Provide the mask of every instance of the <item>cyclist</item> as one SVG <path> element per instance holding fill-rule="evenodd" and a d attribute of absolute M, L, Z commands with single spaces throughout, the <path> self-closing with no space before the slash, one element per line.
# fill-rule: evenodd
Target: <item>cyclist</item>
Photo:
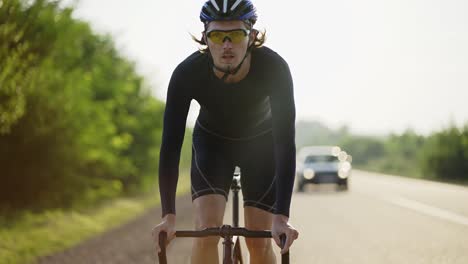
<path fill-rule="evenodd" d="M 201 106 L 193 133 L 191 176 L 191 188 L 196 230 L 221 226 L 233 173 L 235 166 L 239 166 L 242 174 L 241 180 L 244 202 L 245 228 L 253 230 L 271 230 L 275 243 L 280 244 L 279 235 L 283 233 L 287 236 L 286 245 L 282 253 L 286 252 L 298 235 L 297 230 L 289 224 L 289 212 L 295 172 L 295 110 L 292 78 L 287 63 L 275 52 L 263 45 L 266 36 L 253 28 L 257 18 L 256 9 L 250 0 L 208 0 L 202 7 L 200 18 L 204 25 L 203 37 L 197 42 L 207 46 L 204 50 L 195 52 L 178 65 L 172 75 L 168 89 L 160 154 L 159 181 L 163 221 L 152 230 L 158 252 L 160 250 L 157 239 L 160 231 L 167 231 L 169 240 L 174 237 L 176 217 L 175 200 L 180 154 L 190 102 L 194 98 Z M 218 263 L 217 245 L 220 238 L 194 238 L 192 253 L 192 263 Z M 251 263 L 276 263 L 270 239 L 246 239 Z"/>

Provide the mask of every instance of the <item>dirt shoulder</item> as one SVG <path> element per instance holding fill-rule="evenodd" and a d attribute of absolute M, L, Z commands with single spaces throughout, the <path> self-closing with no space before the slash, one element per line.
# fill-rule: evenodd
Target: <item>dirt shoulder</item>
<path fill-rule="evenodd" d="M 36 263 L 41 264 L 80 264 L 85 263 L 102 264 L 106 263 L 119 264 L 127 264 L 131 263 L 146 264 L 151 264 L 158 263 L 151 236 L 151 230 L 160 220 L 160 208 L 156 207 L 150 209 L 143 215 L 119 227 L 113 229 L 94 238 L 85 241 L 77 246 L 57 254 L 40 258 Z M 190 239 L 185 240 L 177 239 L 168 247 L 168 258 L 173 263 L 188 263 L 191 246 Z M 192 208 L 190 196 L 183 196 L 177 199 L 177 228 L 192 228 Z"/>

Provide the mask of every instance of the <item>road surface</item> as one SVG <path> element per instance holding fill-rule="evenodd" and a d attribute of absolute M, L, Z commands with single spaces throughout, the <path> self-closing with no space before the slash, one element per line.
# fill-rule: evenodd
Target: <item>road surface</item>
<path fill-rule="evenodd" d="M 454 185 L 426 181 L 359 171 L 355 170 L 350 181 L 350 191 L 336 191 L 334 185 L 307 186 L 305 193 L 294 193 L 291 215 L 291 222 L 300 232 L 300 237 L 291 250 L 291 263 L 336 264 L 376 264 L 399 264 L 403 263 L 420 264 L 468 264 L 468 188 Z M 157 263 L 156 256 L 152 249 L 150 234 L 151 227 L 159 220 L 159 209 L 155 208 L 142 217 L 126 225 L 60 254 L 41 259 L 40 264 L 66 263 L 125 263 L 152 264 Z M 170 263 L 189 263 L 189 255 L 191 239 L 181 238 L 173 241 L 168 250 Z M 192 229 L 190 197 L 182 197 L 178 202 L 178 229 Z M 229 210 L 225 218 L 226 222 L 231 223 Z"/>

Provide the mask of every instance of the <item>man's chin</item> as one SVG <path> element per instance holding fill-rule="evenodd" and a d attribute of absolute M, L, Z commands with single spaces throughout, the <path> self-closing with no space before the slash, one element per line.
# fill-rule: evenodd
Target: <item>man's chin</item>
<path fill-rule="evenodd" d="M 220 65 L 216 65 L 218 69 L 222 69 L 224 71 L 229 71 L 233 69 L 234 68 L 234 64 L 228 63 L 221 63 Z"/>

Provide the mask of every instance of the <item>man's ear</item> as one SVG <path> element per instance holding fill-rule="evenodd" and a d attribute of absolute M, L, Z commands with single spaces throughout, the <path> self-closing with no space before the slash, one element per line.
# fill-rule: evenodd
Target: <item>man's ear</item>
<path fill-rule="evenodd" d="M 249 46 L 253 44 L 254 43 L 257 36 L 259 32 L 258 30 L 254 29 L 252 29 L 249 35 Z"/>

